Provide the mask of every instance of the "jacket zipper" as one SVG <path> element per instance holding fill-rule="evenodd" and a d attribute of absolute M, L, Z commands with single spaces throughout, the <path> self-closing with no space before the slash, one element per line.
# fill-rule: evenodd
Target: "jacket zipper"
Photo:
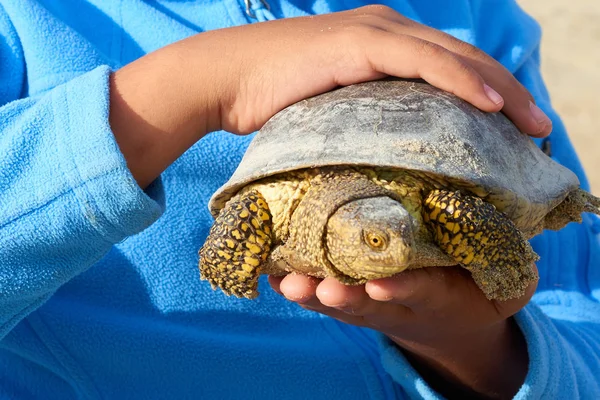
<path fill-rule="evenodd" d="M 245 8 L 245 12 L 248 17 L 255 20 L 259 21 L 263 21 L 272 20 L 276 19 L 271 12 L 271 7 L 267 0 L 244 0 Z"/>

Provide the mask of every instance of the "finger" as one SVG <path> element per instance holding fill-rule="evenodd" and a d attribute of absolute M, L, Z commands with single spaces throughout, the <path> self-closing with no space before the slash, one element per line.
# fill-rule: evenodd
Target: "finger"
<path fill-rule="evenodd" d="M 279 289 L 283 295 L 285 297 L 289 300 L 301 304 L 306 304 L 312 306 L 318 306 L 320 303 L 316 297 L 316 289 L 321 279 L 299 274 L 289 274 L 282 279 L 279 285 Z"/>
<path fill-rule="evenodd" d="M 364 318 L 365 325 L 375 329 L 396 326 L 407 321 L 414 316 L 413 312 L 404 306 L 387 302 L 381 302 L 373 299 L 366 293 L 364 285 L 356 286 L 350 286 L 344 285 L 333 278 L 327 278 L 319 284 L 316 294 L 322 304 L 338 311 L 334 313 L 329 311 L 324 311 L 330 315 L 336 314 L 338 319 L 343 315 L 338 312 L 341 312 L 353 316 L 360 316 Z"/>
<path fill-rule="evenodd" d="M 356 66 L 360 70 L 371 70 L 388 75 L 409 78 L 421 78 L 433 85 L 445 91 L 455 94 L 484 111 L 490 112 L 499 111 L 503 105 L 503 99 L 487 86 L 478 72 L 453 53 L 434 43 L 407 35 L 400 35 L 373 28 L 362 27 L 355 30 L 355 35 L 348 36 L 352 42 L 359 42 L 362 46 L 348 46 L 351 51 L 363 51 L 365 54 L 354 54 L 350 56 L 353 63 L 362 56 L 366 65 Z M 356 69 L 346 68 L 335 73 L 337 83 L 341 85 L 356 83 Z"/>
<path fill-rule="evenodd" d="M 552 130 L 552 121 L 540 108 L 536 106 L 535 101 L 530 93 L 505 67 L 498 63 L 492 66 L 487 60 L 473 56 L 478 53 L 473 51 L 470 55 L 463 56 L 475 70 L 477 70 L 487 83 L 496 89 L 504 98 L 504 106 L 502 110 L 513 123 L 523 132 L 531 136 L 538 137 L 544 137 L 550 134 Z M 466 47 L 466 43 L 462 43 L 462 48 Z"/>
<path fill-rule="evenodd" d="M 299 304 L 302 308 L 322 314 L 334 318 L 343 322 L 359 326 L 364 326 L 364 320 L 362 316 L 349 314 L 347 312 L 322 304 L 316 295 L 317 286 L 320 286 L 320 280 L 304 275 L 290 274 L 281 280 L 279 287 L 282 293 L 286 298 Z"/>
<path fill-rule="evenodd" d="M 283 278 L 279 284 L 279 291 L 289 300 L 297 303 L 303 308 L 337 318 L 347 314 L 351 315 L 342 310 L 338 310 L 328 305 L 323 304 L 316 295 L 317 287 L 320 286 L 321 280 L 313 277 L 297 274 L 289 274 Z M 327 279 L 335 281 L 332 277 Z M 344 286 L 340 283 L 339 285 Z"/>
<path fill-rule="evenodd" d="M 394 303 L 408 305 L 412 305 L 406 300 L 415 295 L 416 285 L 415 287 L 416 277 L 415 272 L 418 273 L 418 271 L 409 270 L 391 277 L 373 280 L 370 281 L 365 285 L 365 289 L 368 295 L 373 299 L 377 301 Z"/>
<path fill-rule="evenodd" d="M 535 281 L 529 284 L 525 291 L 524 295 L 518 298 L 505 301 L 493 301 L 496 310 L 501 317 L 505 319 L 515 314 L 527 304 L 533 296 L 537 288 L 538 282 L 538 278 Z M 531 267 L 535 270 L 535 275 L 539 277 L 537 267 L 534 262 Z"/>
<path fill-rule="evenodd" d="M 361 8 L 364 16 L 371 17 L 369 23 L 381 29 L 400 34 L 406 34 L 437 44 L 454 53 L 478 72 L 489 87 L 493 88 L 504 100 L 502 110 L 520 130 L 532 136 L 541 137 L 547 136 L 552 131 L 552 121 L 535 104 L 533 97 L 527 89 L 499 62 L 479 48 L 441 31 L 416 22 L 405 17 L 388 7 L 382 6 L 373 6 Z"/>
<path fill-rule="evenodd" d="M 477 71 L 487 84 L 500 94 L 504 100 L 502 110 L 521 131 L 535 137 L 545 137 L 552 131 L 552 122 L 548 116 L 535 105 L 535 100 L 529 91 L 499 62 L 479 48 L 438 30 L 421 25 L 416 24 L 410 27 L 410 32 L 419 38 L 430 41 L 439 45 L 458 55 L 461 59 Z"/>
<path fill-rule="evenodd" d="M 359 315 L 367 315 L 376 312 L 376 302 L 371 299 L 366 293 L 363 285 L 355 286 L 349 286 L 343 284 L 334 278 L 329 277 L 323 280 L 317 287 L 316 294 L 321 303 L 329 307 L 336 308 L 350 314 Z"/>
<path fill-rule="evenodd" d="M 269 281 L 275 290 L 291 301 L 298 303 L 302 308 L 323 314 L 339 320 L 343 322 L 359 326 L 364 326 L 364 320 L 361 316 L 348 314 L 344 311 L 322 304 L 316 296 L 316 287 L 319 286 L 320 280 L 312 277 L 296 274 L 291 274 L 284 277 L 279 277 L 269 276 Z"/>
<path fill-rule="evenodd" d="M 462 269 L 455 267 L 429 267 L 406 271 L 393 277 L 370 281 L 366 285 L 366 290 L 370 297 L 376 300 L 399 304 L 415 309 L 422 308 L 437 309 L 443 306 L 448 306 L 455 302 L 458 296 L 471 291 L 470 285 L 475 286 L 470 277 Z"/>

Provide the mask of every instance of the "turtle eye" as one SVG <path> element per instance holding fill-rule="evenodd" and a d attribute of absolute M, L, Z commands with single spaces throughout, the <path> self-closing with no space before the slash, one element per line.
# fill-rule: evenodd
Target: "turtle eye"
<path fill-rule="evenodd" d="M 388 237 L 384 233 L 372 232 L 364 232 L 364 240 L 368 246 L 375 250 L 383 250 L 387 247 L 388 243 Z"/>

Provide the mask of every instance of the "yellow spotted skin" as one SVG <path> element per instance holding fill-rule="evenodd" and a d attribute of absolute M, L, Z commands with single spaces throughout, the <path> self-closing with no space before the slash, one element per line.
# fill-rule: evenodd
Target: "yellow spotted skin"
<path fill-rule="evenodd" d="M 475 196 L 464 195 L 459 192 L 440 190 L 432 190 L 424 200 L 423 219 L 429 226 L 435 241 L 440 248 L 471 272 L 475 281 L 489 299 L 506 300 L 524 294 L 525 288 L 538 277 L 531 266 L 538 258 L 527 241 L 511 220 L 490 204 Z"/>
<path fill-rule="evenodd" d="M 355 276 L 347 276 L 334 265 L 323 233 L 330 216 L 344 202 L 365 197 L 365 190 L 382 190 L 401 204 L 414 221 L 414 251 L 411 268 L 460 264 L 470 271 L 474 280 L 489 299 L 504 300 L 521 296 L 528 284 L 538 277 L 531 267 L 537 257 L 526 240 L 530 235 L 518 229 L 519 223 L 512 223 L 514 211 L 501 205 L 511 200 L 491 196 L 488 191 L 467 183 L 412 171 L 372 167 L 321 167 L 288 172 L 254 181 L 242 188 L 220 209 L 219 214 L 200 253 L 200 267 L 202 279 L 208 280 L 214 288 L 221 288 L 226 294 L 249 298 L 257 297 L 257 281 L 260 274 L 279 274 L 297 272 L 321 278 L 332 276 L 346 284 L 364 283 L 359 269 Z M 565 218 L 562 211 L 555 214 L 556 225 L 562 225 Z M 377 185 L 379 189 L 372 189 L 366 180 Z M 591 203 L 587 197 L 582 198 L 581 204 Z"/>
<path fill-rule="evenodd" d="M 258 295 L 257 288 L 261 267 L 269 255 L 272 244 L 272 216 L 265 199 L 258 191 L 248 191 L 230 200 L 227 205 L 220 213 L 211 229 L 208 237 L 199 253 L 201 278 L 208 281 L 214 289 L 219 288 L 227 294 L 252 299 Z"/>

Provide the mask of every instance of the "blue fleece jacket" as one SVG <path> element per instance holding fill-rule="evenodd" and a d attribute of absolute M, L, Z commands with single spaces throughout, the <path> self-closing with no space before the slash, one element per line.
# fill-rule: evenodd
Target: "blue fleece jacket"
<path fill-rule="evenodd" d="M 363 0 L 268 0 L 270 11 L 259 0 L 250 2 L 255 19 L 248 17 L 243 0 L 194 0 L 0 0 L 0 399 L 113 399 L 260 398 L 363 399 L 438 398 L 397 349 L 376 332 L 343 324 L 303 310 L 277 296 L 260 280 L 261 297 L 254 301 L 227 298 L 198 279 L 197 252 L 213 220 L 207 210 L 208 197 L 231 175 L 251 138 L 217 132 L 199 141 L 144 192 L 136 185 L 115 142 L 108 121 L 109 92 L 107 80 L 110 71 L 164 45 L 202 31 L 264 20 L 336 11 L 363 5 Z M 529 373 L 516 398 L 598 398 L 600 366 L 600 223 L 588 215 L 580 225 L 572 224 L 559 233 L 547 232 L 532 241 L 541 258 L 539 290 L 533 301 L 516 316 L 527 341 L 530 358 Z M 479 46 L 500 61 L 526 85 L 553 120 L 552 148 L 556 159 L 577 173 L 585 188 L 586 180 L 563 126 L 552 109 L 539 70 L 539 27 L 511 1 L 421 0 L 383 1 L 403 14 Z"/>

